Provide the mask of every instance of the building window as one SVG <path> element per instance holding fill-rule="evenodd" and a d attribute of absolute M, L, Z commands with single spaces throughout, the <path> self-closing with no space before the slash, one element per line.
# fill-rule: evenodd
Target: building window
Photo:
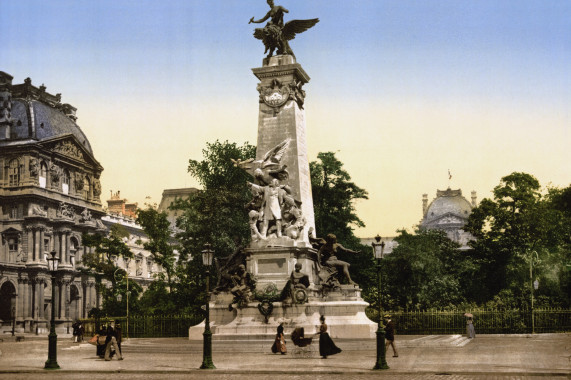
<path fill-rule="evenodd" d="M 87 177 L 84 178 L 83 195 L 85 199 L 89 199 L 90 189 L 90 183 Z"/>
<path fill-rule="evenodd" d="M 18 241 L 17 237 L 9 237 L 8 240 L 8 246 L 9 252 L 17 252 L 18 250 Z"/>
<path fill-rule="evenodd" d="M 62 192 L 65 194 L 69 194 L 69 190 L 70 176 L 69 171 L 66 169 L 63 170 L 62 183 Z"/>
<path fill-rule="evenodd" d="M 10 215 L 11 219 L 17 219 L 18 217 L 18 205 L 16 204 L 12 204 L 11 207 L 10 211 Z"/>
<path fill-rule="evenodd" d="M 10 161 L 9 166 L 8 172 L 9 182 L 9 186 L 18 186 L 20 182 L 20 168 L 18 160 L 15 159 Z"/>
<path fill-rule="evenodd" d="M 45 188 L 46 188 L 47 178 L 47 165 L 43 162 L 41 162 L 40 166 L 39 183 L 40 187 Z"/>

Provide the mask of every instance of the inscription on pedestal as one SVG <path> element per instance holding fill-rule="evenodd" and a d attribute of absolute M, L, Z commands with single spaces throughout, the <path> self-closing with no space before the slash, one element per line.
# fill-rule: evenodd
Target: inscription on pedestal
<path fill-rule="evenodd" d="M 287 274 L 288 268 L 287 262 L 285 258 L 273 258 L 269 259 L 258 259 L 258 274 Z"/>

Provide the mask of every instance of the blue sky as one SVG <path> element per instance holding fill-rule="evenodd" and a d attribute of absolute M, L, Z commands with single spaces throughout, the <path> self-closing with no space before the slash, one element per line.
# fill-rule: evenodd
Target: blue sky
<path fill-rule="evenodd" d="M 298 61 L 312 78 L 307 86 L 306 112 L 310 160 L 320 151 L 335 151 L 357 184 L 370 191 L 370 199 L 357 205 L 368 228 L 356 232 L 360 236 L 391 235 L 399 227 L 411 228 L 421 217 L 421 195 L 426 192 L 432 200 L 437 188 L 460 187 L 468 198 L 471 189 L 486 197 L 502 176 L 517 170 L 532 173 L 545 185 L 568 186 L 571 178 L 569 144 L 571 89 L 571 1 L 407 1 L 275 0 L 290 11 L 285 20 L 320 17 L 320 23 L 290 42 Z M 79 124 L 88 135 L 98 160 L 104 165 L 103 188 L 117 190 L 131 200 L 143 203 L 147 194 L 158 203 L 162 189 L 197 185 L 185 172 L 188 158 L 199 159 L 207 140 L 256 141 L 257 111 L 256 79 L 249 69 L 262 65 L 263 45 L 251 35 L 256 25 L 247 25 L 250 17 L 261 18 L 269 8 L 264 0 L 190 1 L 38 1 L 0 2 L 0 69 L 14 76 L 14 83 L 21 83 L 29 75 L 35 85 L 46 84 L 48 92 L 62 93 L 63 101 L 78 107 Z M 448 184 L 447 169 L 453 171 L 453 182 Z M 125 154 L 118 166 L 116 154 Z"/>

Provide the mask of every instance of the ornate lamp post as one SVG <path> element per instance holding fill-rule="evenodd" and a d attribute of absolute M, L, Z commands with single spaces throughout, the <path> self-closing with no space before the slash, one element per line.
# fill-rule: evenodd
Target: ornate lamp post
<path fill-rule="evenodd" d="M 214 252 L 211 248 L 211 244 L 206 244 L 205 248 L 202 252 L 203 264 L 205 266 L 206 286 L 206 308 L 205 329 L 203 335 L 203 361 L 200 369 L 215 369 L 212 359 L 212 334 L 210 330 L 209 319 L 209 278 L 210 272 L 209 270 L 213 260 Z"/>
<path fill-rule="evenodd" d="M 530 280 L 531 302 L 531 310 L 532 330 L 532 334 L 534 334 L 535 333 L 534 328 L 535 323 L 534 318 L 534 289 L 538 290 L 539 283 L 537 280 L 533 281 L 533 267 L 535 262 L 535 264 L 539 263 L 539 259 L 538 255 L 536 251 L 532 251 L 531 253 L 530 251 Z"/>
<path fill-rule="evenodd" d="M 55 299 L 56 295 L 55 290 L 55 285 L 56 275 L 58 267 L 59 261 L 59 257 L 56 257 L 56 252 L 55 250 L 51 252 L 51 257 L 47 257 L 48 264 L 48 268 L 51 274 L 52 297 L 50 329 L 49 337 L 49 343 L 48 358 L 45 364 L 45 369 L 61 369 L 57 362 L 57 335 L 55 329 Z"/>
<path fill-rule="evenodd" d="M 376 333 L 377 339 L 377 359 L 373 370 L 377 370 L 390 369 L 386 361 L 385 338 L 385 333 L 384 326 L 382 322 L 381 276 L 381 261 L 383 257 L 385 243 L 381 242 L 381 238 L 378 234 L 375 238 L 376 242 L 372 242 L 373 250 L 373 254 L 377 261 L 378 293 L 379 315 L 378 329 Z"/>

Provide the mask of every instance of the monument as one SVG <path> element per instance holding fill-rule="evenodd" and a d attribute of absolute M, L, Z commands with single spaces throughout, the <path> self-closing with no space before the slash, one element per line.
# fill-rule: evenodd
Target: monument
<path fill-rule="evenodd" d="M 326 315 L 333 338 L 374 338 L 377 325 L 366 317 L 365 309 L 368 305 L 361 297 L 361 288 L 350 279 L 347 263 L 337 259 L 336 252 L 359 253 L 345 249 L 330 233 L 325 240 L 315 237 L 315 224 L 307 148 L 304 104 L 306 95 L 303 87 L 311 79 L 296 59 L 288 41 L 317 24 L 319 19 L 283 21 L 284 15 L 288 10 L 267 0 L 271 10 L 260 20 L 251 19 L 250 23 L 266 23 L 265 27 L 255 29 L 254 37 L 262 40 L 268 54 L 263 60 L 262 67 L 251 69 L 259 81 L 257 86 L 259 108 L 257 150 L 257 159 L 233 163 L 252 175 L 251 189 L 253 198 L 248 207 L 251 241 L 247 247 L 238 250 L 223 262 L 218 262 L 219 282 L 210 299 L 210 321 L 214 339 L 269 339 L 274 337 L 277 326 L 282 323 L 287 333 L 302 327 L 308 336 L 318 331 L 320 315 Z M 190 339 L 202 339 L 203 325 L 190 327 Z"/>

